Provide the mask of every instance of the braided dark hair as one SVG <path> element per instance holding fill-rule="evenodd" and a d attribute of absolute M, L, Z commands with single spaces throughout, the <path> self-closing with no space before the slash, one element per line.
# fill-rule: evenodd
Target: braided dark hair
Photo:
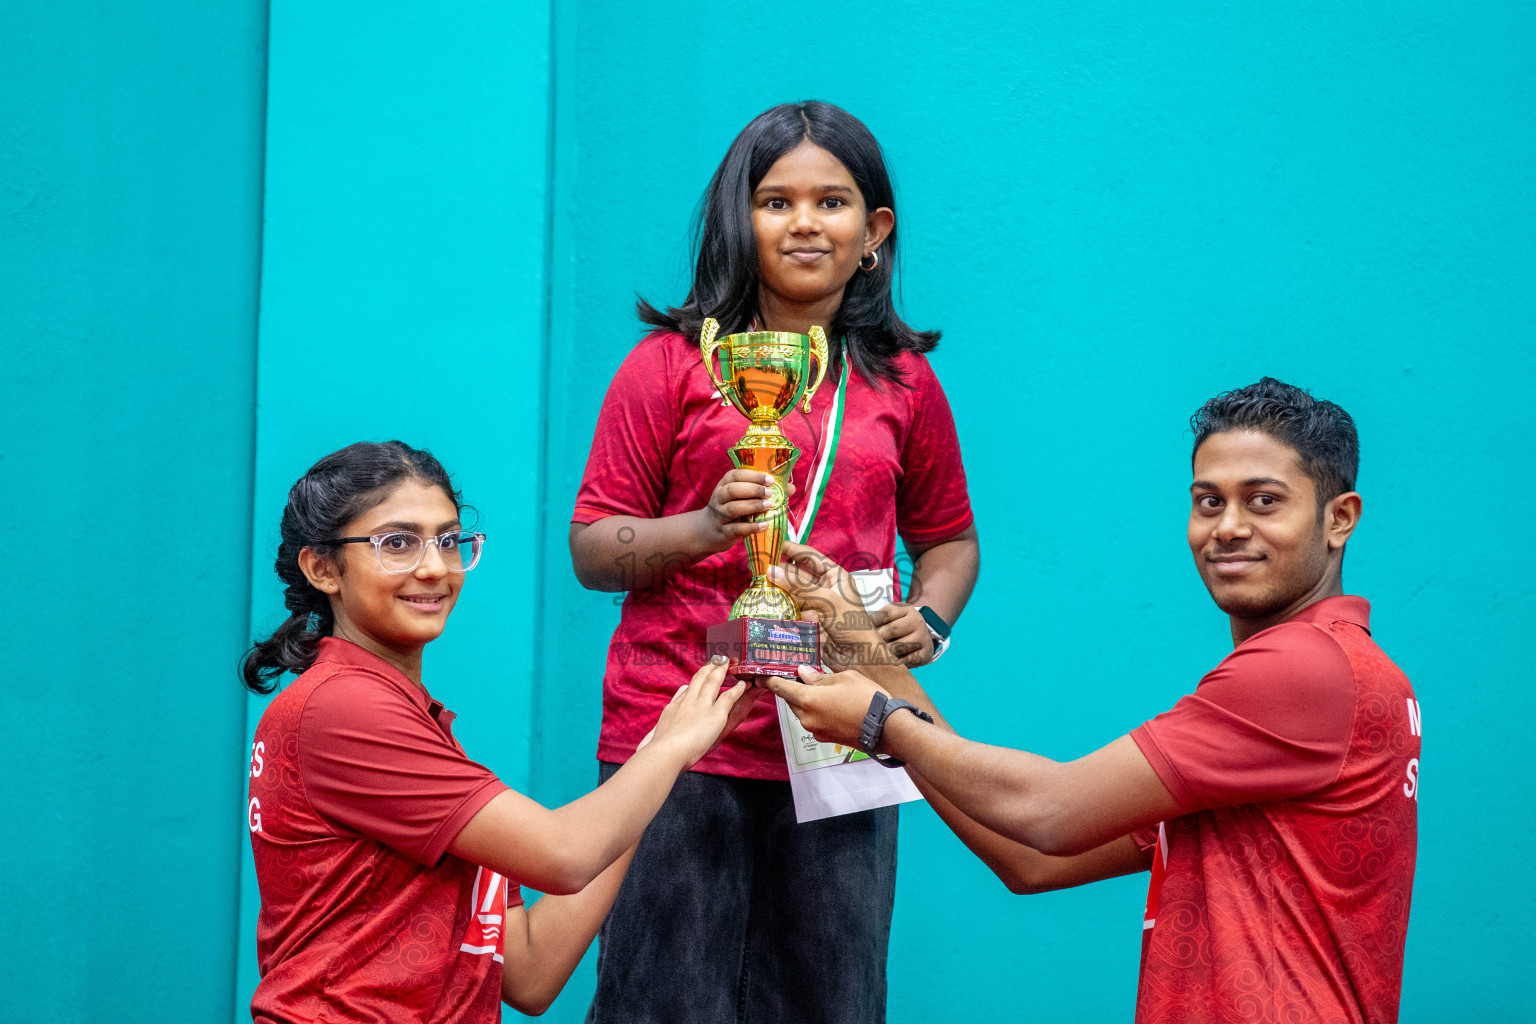
<path fill-rule="evenodd" d="M 243 685 L 258 694 L 272 693 L 284 672 L 302 673 L 315 662 L 320 639 L 330 635 L 335 624 L 329 597 L 311 585 L 299 565 L 299 552 L 306 547 L 323 554 L 333 554 L 339 546 L 327 542 L 359 515 L 385 501 L 391 486 L 412 478 L 441 488 L 462 512 L 461 498 L 441 464 L 429 452 L 411 447 L 399 441 L 356 443 L 320 459 L 290 489 L 281 524 L 281 541 L 273 568 L 286 586 L 285 605 L 290 615 L 269 638 L 255 642 L 242 660 Z"/>

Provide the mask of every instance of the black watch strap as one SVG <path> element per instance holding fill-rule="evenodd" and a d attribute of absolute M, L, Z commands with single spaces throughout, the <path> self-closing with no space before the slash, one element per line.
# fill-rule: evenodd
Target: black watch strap
<path fill-rule="evenodd" d="M 909 710 L 922 720 L 932 723 L 934 718 L 909 702 L 888 697 L 885 693 L 876 692 L 860 728 L 859 748 L 883 766 L 894 768 L 904 766 L 905 762 L 897 758 L 879 755 L 876 751 L 886 723 L 892 713 L 904 709 Z"/>

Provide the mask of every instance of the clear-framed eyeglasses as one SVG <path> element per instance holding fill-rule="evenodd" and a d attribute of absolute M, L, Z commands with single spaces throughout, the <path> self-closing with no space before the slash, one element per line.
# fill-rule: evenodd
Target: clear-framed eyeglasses
<path fill-rule="evenodd" d="M 388 573 L 403 574 L 412 572 L 421 564 L 428 546 L 435 545 L 449 572 L 468 572 L 478 563 L 486 537 L 483 533 L 454 530 L 432 537 L 424 537 L 412 531 L 394 531 L 361 537 L 341 537 L 329 542 L 334 544 L 369 543 L 373 545 L 381 567 Z"/>

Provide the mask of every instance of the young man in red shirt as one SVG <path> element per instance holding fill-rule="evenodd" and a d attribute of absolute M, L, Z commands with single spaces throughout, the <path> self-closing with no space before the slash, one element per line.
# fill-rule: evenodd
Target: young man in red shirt
<path fill-rule="evenodd" d="M 1229 615 L 1235 649 L 1174 707 L 1085 757 L 1063 764 L 1025 752 L 970 742 L 955 734 L 904 667 L 854 653 L 880 649 L 876 638 L 838 623 L 860 623 L 841 570 L 806 548 L 790 552 L 814 579 L 791 571 L 786 581 L 827 628 L 833 648 L 860 670 L 769 682 L 816 736 L 902 760 L 948 825 L 1017 893 L 1062 888 L 1151 868 L 1137 1009 L 1137 1022 L 1296 1021 L 1384 1022 L 1396 1020 L 1415 859 L 1421 712 L 1409 681 L 1369 637 L 1367 601 L 1343 593 L 1340 568 L 1346 543 L 1360 519 L 1361 497 L 1353 489 L 1359 455 L 1355 427 L 1342 408 L 1267 377 L 1255 385 L 1211 399 L 1196 415 L 1188 537 L 1195 564 L 1218 607 Z"/>

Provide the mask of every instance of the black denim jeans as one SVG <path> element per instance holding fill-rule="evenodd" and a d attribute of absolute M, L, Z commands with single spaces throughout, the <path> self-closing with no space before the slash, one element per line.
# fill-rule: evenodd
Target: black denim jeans
<path fill-rule="evenodd" d="M 600 936 L 597 989 L 586 1019 L 591 1024 L 884 1024 L 887 951 L 894 897 L 898 808 L 889 807 L 797 825 L 789 783 L 690 773 L 683 774 L 645 834 Z M 600 781 L 606 781 L 619 766 L 600 762 Z"/>

